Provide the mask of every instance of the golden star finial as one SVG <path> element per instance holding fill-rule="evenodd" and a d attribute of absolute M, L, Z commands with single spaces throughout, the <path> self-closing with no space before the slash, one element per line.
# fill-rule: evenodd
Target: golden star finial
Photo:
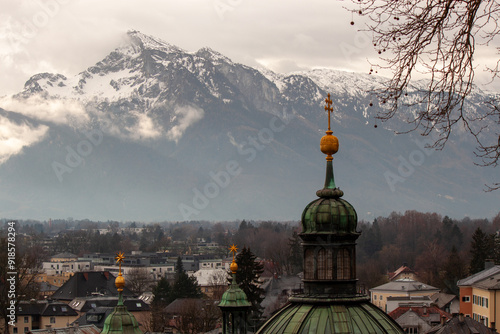
<path fill-rule="evenodd" d="M 115 255 L 118 255 L 114 258 L 116 259 L 116 263 L 119 263 L 119 272 L 118 276 L 115 281 L 115 286 L 116 286 L 118 291 L 121 292 L 123 291 L 123 287 L 125 286 L 125 280 L 122 274 L 121 266 L 123 261 L 125 257 L 123 252 L 119 252 Z"/>
<path fill-rule="evenodd" d="M 237 249 L 236 245 L 233 244 L 230 248 L 230 252 L 233 253 L 233 258 L 232 262 L 230 266 L 230 269 L 233 274 L 236 274 L 238 268 L 237 264 L 235 260 L 235 255 L 237 251 Z"/>
<path fill-rule="evenodd" d="M 234 255 L 237 251 L 237 249 L 236 245 L 233 244 L 230 248 L 230 252 L 233 253 L 233 258 L 234 256 Z"/>
<path fill-rule="evenodd" d="M 125 257 L 123 252 L 118 252 L 116 258 L 115 256 L 116 263 L 120 263 L 120 265 L 123 261 Z"/>

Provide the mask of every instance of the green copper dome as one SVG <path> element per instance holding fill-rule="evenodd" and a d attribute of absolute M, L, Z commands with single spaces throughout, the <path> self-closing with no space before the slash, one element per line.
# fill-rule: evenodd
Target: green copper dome
<path fill-rule="evenodd" d="M 340 189 L 336 188 L 333 176 L 333 170 L 332 161 L 327 161 L 327 166 L 325 184 L 324 188 L 316 192 L 318 198 L 307 205 L 302 214 L 302 234 L 314 234 L 323 233 L 341 235 L 356 233 L 357 219 L 357 215 L 353 206 L 348 202 L 341 198 L 344 194 Z"/>
<path fill-rule="evenodd" d="M 144 334 L 139 328 L 139 324 L 133 315 L 129 313 L 120 298 L 119 302 L 112 313 L 106 318 L 103 329 L 101 334 Z"/>
<path fill-rule="evenodd" d="M 401 334 L 402 331 L 396 322 L 385 314 L 381 309 L 368 302 L 369 298 L 365 297 L 354 298 L 322 300 L 318 298 L 295 298 L 291 297 L 291 303 L 284 307 L 264 324 L 256 333 L 261 334 L 267 333 L 280 334 L 346 334 L 350 333 L 363 334 Z"/>
<path fill-rule="evenodd" d="M 228 290 L 223 294 L 220 302 L 218 306 L 221 308 L 225 308 L 236 307 L 234 308 L 243 307 L 250 307 L 251 305 L 247 298 L 245 292 L 240 288 L 236 282 L 235 275 L 233 273 L 232 281 L 230 286 Z"/>

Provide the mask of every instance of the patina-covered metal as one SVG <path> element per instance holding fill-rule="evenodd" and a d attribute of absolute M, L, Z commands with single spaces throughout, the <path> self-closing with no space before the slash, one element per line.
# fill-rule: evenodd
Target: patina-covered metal
<path fill-rule="evenodd" d="M 251 305 L 247 298 L 245 293 L 238 285 L 236 281 L 236 274 L 232 275 L 231 283 L 227 291 L 225 291 L 218 306 L 222 309 L 227 307 L 233 308 L 250 307 Z"/>
<path fill-rule="evenodd" d="M 309 298 L 302 301 L 297 298 L 279 311 L 262 326 L 257 333 L 292 334 L 338 334 L 357 333 L 362 334 L 366 333 L 377 334 L 399 334 L 403 332 L 397 323 L 378 308 L 369 302 L 367 297 L 359 297 L 357 298 L 343 298 L 335 299 Z"/>
<path fill-rule="evenodd" d="M 138 323 L 134 316 L 129 312 L 124 304 L 120 293 L 119 301 L 113 312 L 106 318 L 103 329 L 101 333 L 102 334 L 143 334 L 139 327 Z"/>

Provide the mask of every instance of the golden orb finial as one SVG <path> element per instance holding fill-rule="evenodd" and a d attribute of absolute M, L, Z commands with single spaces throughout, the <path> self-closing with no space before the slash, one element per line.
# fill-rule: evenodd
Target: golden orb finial
<path fill-rule="evenodd" d="M 233 244 L 230 248 L 230 252 L 233 253 L 233 258 L 232 262 L 230 266 L 230 269 L 233 274 L 237 274 L 236 273 L 238 269 L 238 266 L 235 260 L 235 255 L 237 251 L 237 249 L 236 245 Z"/>
<path fill-rule="evenodd" d="M 330 92 L 325 100 L 326 104 L 324 108 L 328 115 L 328 130 L 326 131 L 326 135 L 321 138 L 320 144 L 320 148 L 323 153 L 327 155 L 326 160 L 331 162 L 333 159 L 332 155 L 338 151 L 339 145 L 338 138 L 332 135 L 333 131 L 332 133 L 330 126 L 330 115 L 333 110 L 332 105 L 332 101 L 330 97 Z"/>
<path fill-rule="evenodd" d="M 118 276 L 115 281 L 115 286 L 116 286 L 118 291 L 121 292 L 122 292 L 125 285 L 125 280 L 122 274 L 121 266 L 123 261 L 125 257 L 123 252 L 118 252 L 116 258 L 115 256 L 116 262 L 117 263 L 119 263 L 119 272 Z"/>

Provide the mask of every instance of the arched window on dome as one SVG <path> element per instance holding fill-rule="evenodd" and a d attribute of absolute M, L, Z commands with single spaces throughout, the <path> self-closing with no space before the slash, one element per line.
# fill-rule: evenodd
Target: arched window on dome
<path fill-rule="evenodd" d="M 351 279 L 351 274 L 350 255 L 348 250 L 346 249 L 340 249 L 337 253 L 337 279 Z"/>
<path fill-rule="evenodd" d="M 304 259 L 304 279 L 308 280 L 309 279 L 314 279 L 314 270 L 315 272 L 314 263 L 314 250 L 312 249 L 307 249 L 305 250 Z"/>
<path fill-rule="evenodd" d="M 319 250 L 317 257 L 317 278 L 321 280 L 329 280 L 333 279 L 333 267 L 332 250 L 323 248 Z"/>

